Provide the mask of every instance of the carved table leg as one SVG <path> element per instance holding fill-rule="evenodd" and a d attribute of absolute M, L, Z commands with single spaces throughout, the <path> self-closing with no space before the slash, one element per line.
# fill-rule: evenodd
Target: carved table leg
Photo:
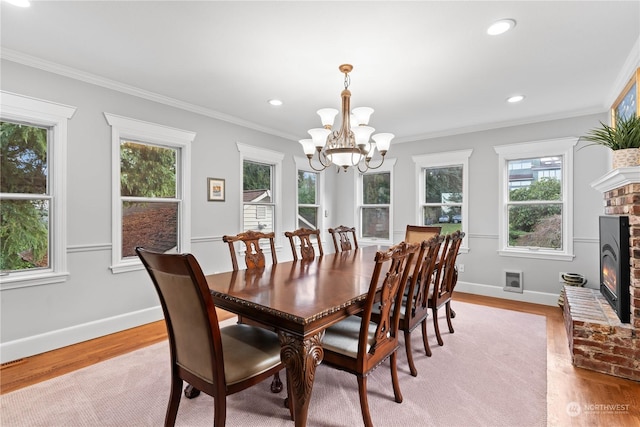
<path fill-rule="evenodd" d="M 281 331 L 280 330 L 279 335 L 281 346 L 281 358 L 287 369 L 287 378 L 291 383 L 288 389 L 290 393 L 289 398 L 292 402 L 295 426 L 300 427 L 306 426 L 308 407 L 314 379 L 316 367 L 321 363 L 323 356 L 323 351 L 321 345 L 321 339 L 323 332 L 317 334 L 304 340 Z"/>

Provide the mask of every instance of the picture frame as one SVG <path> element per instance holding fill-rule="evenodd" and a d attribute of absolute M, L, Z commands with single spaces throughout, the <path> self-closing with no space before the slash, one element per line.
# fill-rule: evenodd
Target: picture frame
<path fill-rule="evenodd" d="M 513 271 L 504 270 L 504 283 L 503 290 L 510 292 L 523 293 L 522 271 Z"/>
<path fill-rule="evenodd" d="M 619 95 L 614 102 L 611 108 L 611 125 L 615 127 L 617 117 L 627 118 L 633 115 L 640 115 L 640 112 L 638 108 L 638 100 L 640 96 L 640 67 L 634 73 Z"/>
<path fill-rule="evenodd" d="M 207 201 L 214 201 L 225 202 L 225 179 L 217 178 L 207 178 Z"/>

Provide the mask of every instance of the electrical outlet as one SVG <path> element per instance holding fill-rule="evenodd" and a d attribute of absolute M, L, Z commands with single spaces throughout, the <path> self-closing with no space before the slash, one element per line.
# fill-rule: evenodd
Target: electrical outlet
<path fill-rule="evenodd" d="M 464 272 L 464 268 L 465 268 L 464 264 L 458 264 L 458 272 Z"/>

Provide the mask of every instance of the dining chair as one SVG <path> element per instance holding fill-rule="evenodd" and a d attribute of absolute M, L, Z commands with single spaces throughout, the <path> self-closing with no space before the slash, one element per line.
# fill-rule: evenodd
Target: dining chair
<path fill-rule="evenodd" d="M 268 239 L 270 245 L 272 264 L 277 264 L 277 259 L 274 240 L 275 238 L 275 233 L 264 233 L 251 230 L 234 235 L 223 235 L 222 240 L 229 245 L 232 262 L 233 271 L 239 270 L 238 265 L 235 247 L 235 242 L 243 242 L 245 246 L 245 261 L 247 269 L 263 268 L 266 263 L 265 255 L 260 245 L 260 240 Z"/>
<path fill-rule="evenodd" d="M 440 235 L 442 228 L 438 226 L 427 226 L 411 225 L 407 225 L 405 235 L 404 241 L 411 243 L 419 243 L 423 241 L 428 240 L 436 235 Z"/>
<path fill-rule="evenodd" d="M 455 332 L 451 321 L 452 317 L 451 301 L 454 289 L 457 283 L 458 273 L 456 263 L 457 256 L 465 233 L 459 230 L 447 235 L 443 244 L 440 259 L 434 271 L 429 296 L 429 307 L 432 311 L 433 320 L 435 332 L 438 344 L 442 347 L 443 343 L 438 322 L 438 309 L 445 305 L 446 318 L 450 334 Z"/>
<path fill-rule="evenodd" d="M 356 230 L 354 226 L 350 228 L 342 225 L 335 228 L 329 228 L 328 230 L 332 237 L 334 245 L 335 253 L 339 252 L 358 248 L 358 244 L 356 236 Z M 348 234 L 351 234 L 353 239 L 353 244 L 351 241 Z"/>
<path fill-rule="evenodd" d="M 367 376 L 385 360 L 390 359 L 390 367 L 395 401 L 401 403 L 403 399 L 399 385 L 397 371 L 397 350 L 399 346 L 398 332 L 399 318 L 402 296 L 409 272 L 409 266 L 421 245 L 402 242 L 384 251 L 378 251 L 375 256 L 375 264 L 363 310 L 359 315 L 353 315 L 327 328 L 322 341 L 323 353 L 323 364 L 353 374 L 357 377 L 360 405 L 365 426 L 372 426 L 367 395 Z M 375 305 L 379 307 L 376 321 L 371 317 Z"/>
<path fill-rule="evenodd" d="M 320 234 L 320 230 L 318 229 L 313 230 L 305 228 L 301 228 L 291 232 L 288 231 L 283 234 L 289 239 L 294 260 L 298 260 L 298 250 L 296 249 L 295 238 L 297 237 L 300 243 L 299 249 L 301 258 L 302 260 L 306 261 L 315 259 L 315 251 L 310 238 L 312 235 L 316 235 L 316 242 L 318 247 L 319 257 L 324 255 Z"/>
<path fill-rule="evenodd" d="M 260 244 L 260 240 L 268 240 L 270 246 L 272 265 L 277 264 L 277 257 L 275 247 L 275 232 L 265 233 L 250 230 L 234 235 L 223 235 L 222 240 L 229 245 L 233 271 L 239 271 L 236 253 L 235 242 L 243 242 L 245 251 L 245 266 L 249 270 L 264 268 L 266 264 L 266 258 Z M 279 376 L 279 372 L 275 372 L 271 387 L 271 391 L 278 394 L 283 388 L 282 382 Z M 245 323 L 249 322 L 255 326 L 262 326 L 257 323 L 242 318 L 242 316 L 238 316 L 238 323 Z"/>
<path fill-rule="evenodd" d="M 429 226 L 409 225 L 409 223 L 406 227 L 404 242 L 419 243 L 429 240 L 429 239 L 436 235 L 440 235 L 442 228 L 438 226 Z M 414 261 L 414 267 L 419 266 L 419 258 L 415 256 Z M 409 285 L 405 289 L 405 297 L 409 290 Z"/>
<path fill-rule="evenodd" d="M 215 306 L 205 277 L 197 260 L 190 254 L 167 254 L 152 252 L 139 247 L 135 250 L 151 278 L 160 300 L 166 324 L 170 351 L 171 377 L 170 395 L 165 418 L 164 426 L 175 426 L 183 382 L 187 382 L 196 389 L 214 397 L 214 427 L 224 427 L 226 419 L 226 396 L 239 392 L 259 383 L 284 368 L 280 358 L 280 344 L 277 334 L 262 328 L 241 324 L 235 324 L 220 328 Z"/>
<path fill-rule="evenodd" d="M 432 276 L 437 264 L 441 245 L 446 237 L 436 234 L 429 239 L 422 241 L 421 246 L 407 285 L 400 315 L 399 330 L 403 332 L 406 352 L 411 375 L 417 377 L 417 370 L 414 363 L 411 345 L 411 332 L 421 325 L 422 338 L 425 354 L 430 358 L 432 354 L 427 337 L 427 318 L 430 310 L 428 297 Z"/>

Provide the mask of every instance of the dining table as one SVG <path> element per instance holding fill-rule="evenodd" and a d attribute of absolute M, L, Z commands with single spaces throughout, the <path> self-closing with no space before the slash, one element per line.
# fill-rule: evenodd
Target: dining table
<path fill-rule="evenodd" d="M 336 253 L 326 254 L 307 261 L 301 260 L 277 263 L 260 269 L 247 269 L 206 275 L 207 282 L 216 306 L 277 331 L 281 347 L 281 359 L 287 370 L 287 379 L 295 427 L 305 427 L 316 368 L 323 360 L 322 338 L 325 329 L 341 320 L 362 310 L 370 284 L 375 262 L 375 253 L 388 247 L 374 245 Z"/>

